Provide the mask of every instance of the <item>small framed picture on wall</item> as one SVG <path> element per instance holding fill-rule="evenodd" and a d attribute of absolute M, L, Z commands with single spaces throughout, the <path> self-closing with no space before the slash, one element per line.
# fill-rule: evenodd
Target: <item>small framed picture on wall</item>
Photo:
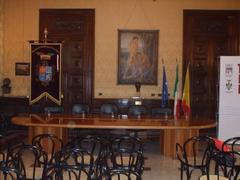
<path fill-rule="evenodd" d="M 22 76 L 28 76 L 30 73 L 30 64 L 28 63 L 16 63 L 15 66 L 15 75 Z"/>

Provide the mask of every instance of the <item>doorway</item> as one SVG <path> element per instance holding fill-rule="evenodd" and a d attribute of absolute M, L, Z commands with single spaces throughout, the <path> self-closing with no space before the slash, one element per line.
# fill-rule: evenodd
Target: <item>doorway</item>
<path fill-rule="evenodd" d="M 190 64 L 190 86 L 191 108 L 191 115 L 194 116 L 208 117 L 215 118 L 218 111 L 217 107 L 218 95 L 218 68 L 220 56 L 226 56 L 239 55 L 239 17 L 240 11 L 204 10 L 184 10 L 183 49 L 183 76 L 184 78 L 188 64 Z"/>
<path fill-rule="evenodd" d="M 72 104 L 77 103 L 83 103 L 87 104 L 91 107 L 93 96 L 93 87 L 94 77 L 93 73 L 94 65 L 94 33 L 95 29 L 94 25 L 95 11 L 94 9 L 40 9 L 39 22 L 39 38 L 40 40 L 44 39 L 44 29 L 47 28 L 48 32 L 48 41 L 63 41 L 63 53 L 62 72 L 62 76 L 63 106 L 66 113 L 71 111 Z"/>

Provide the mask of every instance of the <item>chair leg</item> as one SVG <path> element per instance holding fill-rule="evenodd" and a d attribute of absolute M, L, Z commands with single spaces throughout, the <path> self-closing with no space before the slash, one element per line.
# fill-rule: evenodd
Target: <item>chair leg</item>
<path fill-rule="evenodd" d="M 234 177 L 234 180 L 240 180 L 238 179 L 239 171 L 236 171 L 236 173 Z"/>
<path fill-rule="evenodd" d="M 181 163 L 181 169 L 180 167 L 181 172 L 181 176 L 180 174 L 181 177 L 181 180 L 183 180 L 183 165 Z"/>

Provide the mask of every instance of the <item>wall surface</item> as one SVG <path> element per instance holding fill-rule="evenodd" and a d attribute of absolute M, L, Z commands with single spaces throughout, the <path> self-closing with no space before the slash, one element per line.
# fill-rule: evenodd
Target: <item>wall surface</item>
<path fill-rule="evenodd" d="M 180 69 L 179 76 L 181 82 L 182 51 L 183 17 L 183 9 L 240 9 L 240 0 L 168 0 L 96 0 L 5 0 L 3 9 L 5 10 L 0 12 L 0 80 L 8 76 L 12 82 L 12 95 L 21 96 L 29 96 L 29 76 L 15 76 L 15 62 L 29 62 L 29 40 L 38 40 L 38 27 L 39 9 L 50 8 L 76 8 L 83 9 L 88 8 L 95 9 L 95 68 L 94 75 L 95 79 L 94 86 L 94 93 L 96 98 L 128 98 L 136 94 L 134 85 L 117 85 L 117 79 L 118 29 L 131 29 L 154 30 L 159 30 L 158 65 L 158 86 L 142 86 L 141 93 L 144 98 L 160 98 L 157 96 L 151 96 L 152 92 L 156 94 L 161 93 L 162 81 L 162 59 L 164 59 L 166 68 L 169 91 L 172 98 L 175 75 L 176 59 L 178 59 Z M 2 59 L 2 52 L 3 46 L 1 42 L 1 38 L 3 33 L 2 28 L 4 28 L 4 54 Z M 0 11 L 3 5 L 3 1 L 0 0 Z M 99 97 L 99 93 L 104 94 Z M 4 26 L 1 25 L 4 21 Z"/>

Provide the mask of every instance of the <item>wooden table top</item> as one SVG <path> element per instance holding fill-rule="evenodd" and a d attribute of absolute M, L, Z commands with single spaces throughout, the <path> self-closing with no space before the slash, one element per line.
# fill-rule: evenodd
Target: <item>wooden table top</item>
<path fill-rule="evenodd" d="M 178 119 L 174 120 L 174 119 L 170 117 L 167 119 L 159 117 L 153 117 L 145 116 L 140 118 L 126 117 L 125 118 L 104 116 L 97 116 L 89 115 L 83 118 L 81 116 L 65 115 L 52 115 L 51 117 L 47 117 L 43 115 L 37 114 L 31 114 L 27 116 L 16 116 L 11 119 L 12 123 L 18 125 L 33 127 L 47 127 L 70 128 L 81 128 L 104 129 L 160 129 L 203 129 L 212 128 L 216 127 L 216 121 L 212 119 L 203 118 L 185 119 Z"/>

